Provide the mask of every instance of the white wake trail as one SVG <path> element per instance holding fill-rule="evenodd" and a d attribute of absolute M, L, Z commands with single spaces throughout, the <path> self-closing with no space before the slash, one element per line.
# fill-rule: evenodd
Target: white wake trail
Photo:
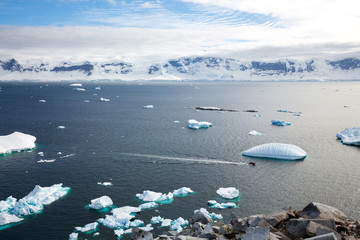
<path fill-rule="evenodd" d="M 190 162 L 200 163 L 207 164 L 217 164 L 236 165 L 247 165 L 246 163 L 240 162 L 235 162 L 218 160 L 214 159 L 198 158 L 187 158 L 177 157 L 173 157 L 158 155 L 145 154 L 135 153 L 119 153 L 122 155 L 127 156 L 149 158 L 153 158 L 158 159 L 175 161 Z"/>

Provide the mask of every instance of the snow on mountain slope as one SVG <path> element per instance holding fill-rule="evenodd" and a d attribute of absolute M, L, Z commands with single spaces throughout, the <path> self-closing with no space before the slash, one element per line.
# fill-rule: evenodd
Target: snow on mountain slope
<path fill-rule="evenodd" d="M 146 63 L 133 63 L 122 61 L 117 61 L 104 63 L 98 62 L 80 62 L 76 63 L 70 62 L 52 63 L 48 63 L 37 61 L 29 61 L 25 63 L 19 63 L 15 59 L 7 60 L 0 60 L 0 80 L 38 80 L 42 81 L 59 80 L 123 80 L 127 81 L 134 80 L 246 80 L 262 80 L 260 81 L 274 80 L 360 80 L 360 60 L 356 58 L 348 58 L 334 61 L 326 60 L 311 60 L 307 61 L 281 60 L 271 62 L 253 61 L 244 61 L 228 58 L 206 57 L 184 57 L 182 58 L 169 60 L 164 62 Z"/>

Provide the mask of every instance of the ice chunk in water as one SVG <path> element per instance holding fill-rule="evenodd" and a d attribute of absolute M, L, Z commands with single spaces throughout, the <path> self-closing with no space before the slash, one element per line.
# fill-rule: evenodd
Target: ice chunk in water
<path fill-rule="evenodd" d="M 194 192 L 189 188 L 187 187 L 183 187 L 181 188 L 180 188 L 176 190 L 173 191 L 173 195 L 176 196 L 185 196 L 190 194 Z"/>
<path fill-rule="evenodd" d="M 14 133 L 8 135 L 2 136 L 0 136 L 0 154 L 9 153 L 17 151 L 20 151 L 34 148 L 36 147 L 35 145 L 36 137 L 32 136 L 33 135 L 26 134 L 19 132 L 12 132 Z"/>
<path fill-rule="evenodd" d="M 23 220 L 23 218 L 20 218 L 7 212 L 0 212 L 0 226 L 9 224 L 19 222 Z"/>
<path fill-rule="evenodd" d="M 222 197 L 228 199 L 233 199 L 239 196 L 239 190 L 233 187 L 229 187 L 225 188 L 220 187 L 216 192 L 218 194 Z"/>
<path fill-rule="evenodd" d="M 145 109 L 153 109 L 155 107 L 152 105 L 146 105 L 142 107 Z"/>
<path fill-rule="evenodd" d="M 157 203 L 153 202 L 149 202 L 145 203 L 138 206 L 142 209 L 140 210 L 144 210 L 154 208 L 159 206 Z"/>
<path fill-rule="evenodd" d="M 272 125 L 280 126 L 284 126 L 291 125 L 291 123 L 283 121 L 284 120 L 273 120 L 271 121 Z"/>
<path fill-rule="evenodd" d="M 91 200 L 91 203 L 89 205 L 90 208 L 98 210 L 103 208 L 110 207 L 113 203 L 113 202 L 110 197 L 106 196 L 104 196 Z"/>
<path fill-rule="evenodd" d="M 120 237 L 124 234 L 124 230 L 122 229 L 118 229 L 120 230 L 114 230 L 114 234 L 118 237 Z"/>
<path fill-rule="evenodd" d="M 351 145 L 355 145 L 359 146 L 360 144 L 360 127 L 353 127 L 351 128 L 347 128 L 336 135 L 337 138 L 340 139 L 343 144 Z"/>
<path fill-rule="evenodd" d="M 235 203 L 234 202 L 220 203 L 216 202 L 218 201 L 213 200 L 209 200 L 208 202 L 208 206 L 211 208 L 223 209 L 226 208 L 233 208 L 237 207 Z"/>
<path fill-rule="evenodd" d="M 162 222 L 163 220 L 164 222 L 164 218 L 163 218 L 159 216 L 155 216 L 157 217 L 152 217 L 150 222 L 153 224 L 157 224 Z"/>
<path fill-rule="evenodd" d="M 188 225 L 188 221 L 183 219 L 184 218 L 180 217 L 179 218 L 171 222 L 171 224 L 170 229 L 176 231 L 180 232 L 181 231 L 184 229 L 182 228 Z"/>
<path fill-rule="evenodd" d="M 253 130 L 249 132 L 249 135 L 257 136 L 262 135 L 262 134 L 254 130 Z"/>
<path fill-rule="evenodd" d="M 194 214 L 198 212 L 199 211 L 200 211 L 204 214 L 215 220 L 223 219 L 223 216 L 220 214 L 213 213 L 209 213 L 205 208 L 200 208 L 199 210 L 195 210 L 194 213 Z"/>
<path fill-rule="evenodd" d="M 101 96 L 100 101 L 105 102 L 109 102 L 110 100 L 111 99 L 107 99 L 102 97 Z"/>
<path fill-rule="evenodd" d="M 297 146 L 289 144 L 277 143 L 270 143 L 268 144 L 264 144 L 256 146 L 250 149 L 243 152 L 242 155 L 247 156 L 253 157 L 270 158 L 278 159 L 291 160 L 298 160 L 303 159 L 306 157 L 306 153 L 304 150 Z"/>
<path fill-rule="evenodd" d="M 164 219 L 161 224 L 161 227 L 167 227 L 171 225 L 172 220 L 170 219 Z"/>
<path fill-rule="evenodd" d="M 71 233 L 69 236 L 69 240 L 78 240 L 78 233 Z"/>
<path fill-rule="evenodd" d="M 212 123 L 204 121 L 199 121 L 201 122 L 194 120 L 196 119 L 192 119 L 188 120 L 188 128 L 193 129 L 208 128 L 212 126 Z"/>
<path fill-rule="evenodd" d="M 76 230 L 80 232 L 84 232 L 95 231 L 98 225 L 98 222 L 95 222 L 87 224 L 83 227 L 75 227 Z"/>
<path fill-rule="evenodd" d="M 143 201 L 155 202 L 171 200 L 173 199 L 173 195 L 170 191 L 168 194 L 164 194 L 159 192 L 149 191 L 151 190 L 146 190 L 141 194 L 136 194 L 136 197 Z"/>

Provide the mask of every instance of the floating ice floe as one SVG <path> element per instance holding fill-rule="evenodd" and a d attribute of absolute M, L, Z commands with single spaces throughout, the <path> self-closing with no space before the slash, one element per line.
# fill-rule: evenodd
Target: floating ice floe
<path fill-rule="evenodd" d="M 147 105 L 143 106 L 143 109 L 152 109 L 155 107 L 152 105 Z"/>
<path fill-rule="evenodd" d="M 22 218 L 20 218 L 15 215 L 11 214 L 7 212 L 0 212 L 0 226 L 10 224 L 19 222 L 25 220 Z"/>
<path fill-rule="evenodd" d="M 261 117 L 261 114 L 258 113 L 253 116 L 255 117 Z"/>
<path fill-rule="evenodd" d="M 105 102 L 109 102 L 110 100 L 111 99 L 107 99 L 102 97 L 101 96 L 100 101 Z"/>
<path fill-rule="evenodd" d="M 135 217 L 133 214 L 141 211 L 141 208 L 137 207 L 125 206 L 118 208 L 114 209 L 111 211 L 112 215 L 106 215 L 105 218 L 101 218 L 97 220 L 98 222 L 107 227 L 115 229 L 120 228 L 129 228 L 131 223 L 130 220 L 134 218 Z"/>
<path fill-rule="evenodd" d="M 284 120 L 273 120 L 271 121 L 272 125 L 281 126 L 286 126 L 291 125 L 291 123 L 283 121 Z"/>
<path fill-rule="evenodd" d="M 209 200 L 208 202 L 208 206 L 211 208 L 223 209 L 228 208 L 236 208 L 237 206 L 234 202 L 220 203 L 216 202 L 218 201 L 213 200 Z"/>
<path fill-rule="evenodd" d="M 193 129 L 207 128 L 212 127 L 212 123 L 204 121 L 196 121 L 195 119 L 192 119 L 188 120 L 188 128 Z"/>
<path fill-rule="evenodd" d="M 302 159 L 306 157 L 306 153 L 304 150 L 297 146 L 291 144 L 275 143 L 270 143 L 268 144 L 264 144 L 256 146 L 250 149 L 243 152 L 242 151 L 242 155 L 251 157 L 270 158 L 276 159 L 293 160 L 298 160 Z"/>
<path fill-rule="evenodd" d="M 180 188 L 176 190 L 173 191 L 173 196 L 177 197 L 180 196 L 186 196 L 190 194 L 194 193 L 193 190 L 189 189 L 191 188 L 185 187 L 181 187 L 183 188 Z"/>
<path fill-rule="evenodd" d="M 154 216 L 156 217 L 152 217 L 150 221 L 152 224 L 157 224 L 163 222 L 161 221 L 165 221 L 163 220 L 165 219 L 159 216 Z"/>
<path fill-rule="evenodd" d="M 37 161 L 37 163 L 49 163 L 54 162 L 57 160 L 55 159 L 39 159 L 41 160 Z"/>
<path fill-rule="evenodd" d="M 262 135 L 261 133 L 254 130 L 253 130 L 249 132 L 249 135 L 257 136 Z"/>
<path fill-rule="evenodd" d="M 230 187 L 224 188 L 220 187 L 216 192 L 217 194 L 226 199 L 233 199 L 239 196 L 239 190 L 234 187 Z"/>
<path fill-rule="evenodd" d="M 78 88 L 73 88 L 73 91 L 86 91 L 86 89 L 77 87 Z"/>
<path fill-rule="evenodd" d="M 161 227 L 169 227 L 171 224 L 172 220 L 170 219 L 164 219 L 161 223 Z"/>
<path fill-rule="evenodd" d="M 173 199 L 173 195 L 170 191 L 168 194 L 164 194 L 159 192 L 149 191 L 151 190 L 146 190 L 141 194 L 136 194 L 136 198 L 137 197 L 141 200 L 147 202 L 158 202 L 171 200 Z"/>
<path fill-rule="evenodd" d="M 69 240 L 78 240 L 78 233 L 71 233 L 69 236 Z"/>
<path fill-rule="evenodd" d="M 118 237 L 120 237 L 124 234 L 124 230 L 122 229 L 118 229 L 120 230 L 114 230 L 114 234 Z"/>
<path fill-rule="evenodd" d="M 40 103 L 46 103 L 46 100 L 40 99 L 42 100 L 37 101 Z"/>
<path fill-rule="evenodd" d="M 38 155 L 42 157 L 44 156 L 44 152 L 38 152 Z"/>
<path fill-rule="evenodd" d="M 337 138 L 340 139 L 343 144 L 350 145 L 355 145 L 359 146 L 360 144 L 360 127 L 353 127 L 351 128 L 347 128 L 336 135 Z"/>
<path fill-rule="evenodd" d="M 153 202 L 149 202 L 145 203 L 138 206 L 142 209 L 140 210 L 144 210 L 158 207 L 159 205 L 157 203 Z"/>
<path fill-rule="evenodd" d="M 94 88 L 96 89 L 94 90 L 101 90 L 101 87 L 99 86 Z"/>
<path fill-rule="evenodd" d="M 223 217 L 221 214 L 211 213 L 209 213 L 205 208 L 201 208 L 199 209 L 194 211 L 194 215 L 195 214 L 199 211 L 206 215 L 215 220 L 219 220 L 224 218 Z"/>
<path fill-rule="evenodd" d="M 110 182 L 97 182 L 98 185 L 108 186 L 112 186 L 114 185 Z"/>
<path fill-rule="evenodd" d="M 180 217 L 179 218 L 171 222 L 170 229 L 171 230 L 179 232 L 183 230 L 183 227 L 186 227 L 188 225 L 188 221 L 183 219 L 184 218 Z"/>
<path fill-rule="evenodd" d="M 91 232 L 96 231 L 96 229 L 99 223 L 98 222 L 94 222 L 92 223 L 87 224 L 83 227 L 75 227 L 76 231 L 81 232 Z"/>
<path fill-rule="evenodd" d="M 109 207 L 114 204 L 110 197 L 106 196 L 103 196 L 92 200 L 91 199 L 91 203 L 89 205 L 90 208 L 98 210 L 101 209 Z"/>
<path fill-rule="evenodd" d="M 8 135 L 2 136 L 0 136 L 0 154 L 2 154 L 14 152 L 19 152 L 19 151 L 31 149 L 36 147 L 35 145 L 36 137 L 32 136 L 33 135 L 26 134 L 19 132 L 12 132 L 14 133 Z"/>
<path fill-rule="evenodd" d="M 57 129 L 65 129 L 65 126 L 58 126 Z"/>
<path fill-rule="evenodd" d="M 72 83 L 74 84 L 70 84 L 69 86 L 74 87 L 82 87 L 82 84 L 80 83 Z"/>

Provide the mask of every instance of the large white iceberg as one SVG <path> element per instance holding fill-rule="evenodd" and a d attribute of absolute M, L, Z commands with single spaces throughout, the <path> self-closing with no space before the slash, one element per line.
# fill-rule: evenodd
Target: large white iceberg
<path fill-rule="evenodd" d="M 110 197 L 106 196 L 104 196 L 91 200 L 91 203 L 89 205 L 90 208 L 98 210 L 104 208 L 110 207 L 113 203 L 113 202 Z"/>
<path fill-rule="evenodd" d="M 193 190 L 188 187 L 184 187 L 180 188 L 176 190 L 173 191 L 173 195 L 177 197 L 178 196 L 185 196 L 190 194 L 193 193 Z"/>
<path fill-rule="evenodd" d="M 10 153 L 12 152 L 25 150 L 34 148 L 36 147 L 35 145 L 36 137 L 32 136 L 33 135 L 26 134 L 19 132 L 12 132 L 14 133 L 8 135 L 2 136 L 0 136 L 0 154 Z"/>
<path fill-rule="evenodd" d="M 337 138 L 340 139 L 343 144 L 352 145 L 360 145 L 360 127 L 353 127 L 351 128 L 347 128 L 336 135 Z"/>
<path fill-rule="evenodd" d="M 192 119 L 188 120 L 188 128 L 193 129 L 208 128 L 212 126 L 212 123 L 204 121 L 196 121 L 195 119 Z"/>
<path fill-rule="evenodd" d="M 270 158 L 276 159 L 293 160 L 298 160 L 302 159 L 306 157 L 306 153 L 304 150 L 297 146 L 291 144 L 275 143 L 271 143 L 267 144 L 264 144 L 256 146 L 250 149 L 243 152 L 242 151 L 242 155 L 247 156 L 253 157 Z"/>
<path fill-rule="evenodd" d="M 225 188 L 220 187 L 216 192 L 218 194 L 222 197 L 226 199 L 233 199 L 239 196 L 239 190 L 233 187 L 229 187 Z"/>
<path fill-rule="evenodd" d="M 7 212 L 0 212 L 0 226 L 19 222 L 23 220 L 23 218 L 20 218 L 12 214 L 10 214 Z"/>
<path fill-rule="evenodd" d="M 143 201 L 156 202 L 172 200 L 173 199 L 173 195 L 170 191 L 168 194 L 164 194 L 159 192 L 149 191 L 151 190 L 146 190 L 141 194 L 139 193 L 135 195 L 141 200 Z"/>

